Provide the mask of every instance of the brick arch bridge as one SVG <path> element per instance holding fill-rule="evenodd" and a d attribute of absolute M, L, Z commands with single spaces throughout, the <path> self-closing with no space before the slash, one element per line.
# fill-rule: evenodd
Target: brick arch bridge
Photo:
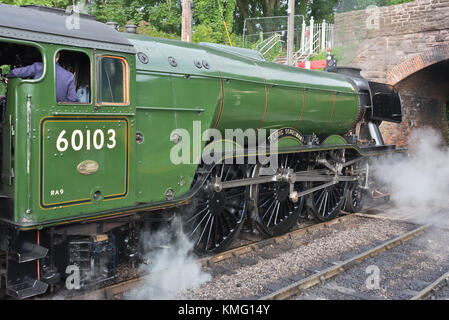
<path fill-rule="evenodd" d="M 439 131 L 446 140 L 448 135 L 448 128 L 446 112 L 446 103 L 449 96 L 449 0 L 418 0 L 404 4 L 337 14 L 335 19 L 336 37 L 336 47 L 340 56 L 339 64 L 361 68 L 363 76 L 374 81 L 389 83 L 395 86 L 399 91 L 403 104 L 403 122 L 399 124 L 382 123 L 381 130 L 383 131 L 386 142 L 400 146 L 406 146 L 408 136 L 411 130 L 418 127 L 429 126 L 433 127 Z"/>

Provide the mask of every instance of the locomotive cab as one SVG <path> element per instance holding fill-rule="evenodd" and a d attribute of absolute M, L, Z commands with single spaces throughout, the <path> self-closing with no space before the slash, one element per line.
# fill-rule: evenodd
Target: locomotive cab
<path fill-rule="evenodd" d="M 49 231 L 50 227 L 71 220 L 89 220 L 98 218 L 99 213 L 130 206 L 135 203 L 134 179 L 134 145 L 130 138 L 135 135 L 135 100 L 133 92 L 135 84 L 135 48 L 115 30 L 86 16 L 80 17 L 80 30 L 66 29 L 66 20 L 69 15 L 62 11 L 39 7 L 24 8 L 0 4 L 0 62 L 2 83 L 0 88 L 1 118 L 0 139 L 1 143 L 0 222 L 0 286 L 6 286 L 7 294 L 21 299 L 45 292 L 49 283 L 63 274 L 67 265 L 77 263 L 76 256 L 64 253 L 55 258 L 56 248 L 51 248 L 60 237 L 65 237 L 64 243 L 76 247 L 83 243 L 92 250 L 91 258 L 96 260 L 88 264 L 90 274 L 103 269 L 99 261 L 108 261 L 110 270 L 114 266 L 115 238 L 106 236 L 92 237 L 91 227 L 61 229 L 57 232 Z"/>
<path fill-rule="evenodd" d="M 42 63 L 43 59 L 41 51 L 35 46 L 22 44 L 4 40 L 0 42 L 0 58 L 1 80 L 0 85 L 1 129 L 0 134 L 1 152 L 0 161 L 1 173 L 0 196 L 0 217 L 12 220 L 14 219 L 13 205 L 14 191 L 13 187 L 14 173 L 14 162 L 15 146 L 14 139 L 15 131 L 14 118 L 16 115 L 16 110 L 15 106 L 17 97 L 16 93 L 22 83 L 27 83 L 31 86 L 40 81 L 41 75 L 36 77 L 36 79 L 20 79 L 12 78 L 8 79 L 7 76 L 12 69 L 18 68 L 30 65 L 34 63 Z"/>

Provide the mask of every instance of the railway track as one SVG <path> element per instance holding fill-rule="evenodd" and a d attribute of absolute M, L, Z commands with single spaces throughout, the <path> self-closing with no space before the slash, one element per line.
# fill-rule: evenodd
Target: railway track
<path fill-rule="evenodd" d="M 420 226 L 379 245 L 371 248 L 355 256 L 338 263 L 321 271 L 299 280 L 294 283 L 266 295 L 257 298 L 263 300 L 286 299 L 290 299 L 300 293 L 321 285 L 328 280 L 341 274 L 364 261 L 372 258 L 391 249 L 402 245 L 408 241 L 428 231 L 431 226 L 429 223 L 428 225 Z M 364 218 L 372 220 L 382 220 L 401 221 L 388 216 L 357 213 L 355 214 L 346 214 L 328 222 L 320 223 L 294 230 L 284 235 L 252 242 L 209 257 L 201 258 L 193 262 L 207 268 L 228 260 L 237 259 L 251 253 L 260 252 L 260 249 L 270 245 L 277 245 L 281 244 L 285 241 L 295 239 L 299 236 L 308 234 L 320 229 L 326 230 L 327 228 L 348 222 L 355 218 Z M 153 283 L 159 278 L 163 277 L 170 273 L 170 269 L 165 269 L 147 274 L 141 274 L 139 277 L 124 281 L 99 289 L 65 297 L 66 299 L 81 300 L 104 299 L 108 300 L 121 299 L 128 293 L 145 283 Z M 413 297 L 412 299 L 425 299 L 433 295 L 436 290 L 449 278 L 449 272 L 439 278 Z"/>
<path fill-rule="evenodd" d="M 423 300 L 433 296 L 438 295 L 438 290 L 441 290 L 442 287 L 446 287 L 446 290 L 448 287 L 449 271 L 448 271 L 417 294 L 410 299 L 413 300 Z M 446 296 L 440 297 L 446 300 L 448 300 L 449 299 L 449 295 L 444 295 Z"/>
<path fill-rule="evenodd" d="M 308 294 L 315 299 L 322 299 L 322 297 L 315 295 L 312 291 L 316 288 L 322 288 L 322 292 L 328 291 L 339 292 L 351 298 L 360 299 L 384 299 L 380 297 L 371 295 L 349 288 L 339 286 L 337 282 L 331 283 L 330 280 L 352 269 L 364 261 L 369 261 L 381 254 L 388 255 L 389 250 L 400 247 L 410 240 L 417 240 L 419 236 L 425 233 L 429 234 L 433 224 L 426 224 L 393 239 L 383 244 L 368 250 L 356 256 L 346 260 L 338 264 L 287 286 L 283 287 L 276 291 L 259 298 L 261 300 L 271 300 L 302 299 Z M 420 280 L 414 280 L 421 286 L 421 290 L 403 290 L 413 295 L 406 299 L 415 300 L 435 299 L 442 300 L 449 300 L 449 273 L 446 260 L 445 268 L 446 272 L 435 280 L 430 281 L 428 285 L 422 288 L 427 282 Z M 364 213 L 356 213 L 355 216 L 364 217 L 375 219 L 398 221 L 398 220 L 407 221 L 413 220 L 415 213 L 408 215 L 401 215 L 399 220 L 387 215 L 368 215 Z M 448 232 L 448 228 L 444 227 L 432 228 L 437 232 Z M 428 277 L 434 279 L 437 277 L 432 275 Z M 441 245 L 447 246 L 446 242 Z M 403 274 L 407 273 L 406 269 Z M 420 268 L 416 265 L 415 268 Z M 400 280 L 395 281 L 400 282 Z"/>
<path fill-rule="evenodd" d="M 399 245 L 421 234 L 432 225 L 424 225 L 426 226 L 421 226 L 403 235 L 397 237 L 383 244 L 368 250 L 362 253 L 344 261 L 332 267 L 330 267 L 314 275 L 308 277 L 281 289 L 268 295 L 261 297 L 260 300 L 284 300 L 298 294 L 302 291 L 323 283 L 324 281 L 336 276 L 352 266 L 376 255 Z"/>
<path fill-rule="evenodd" d="M 280 236 L 270 238 L 252 242 L 208 257 L 201 258 L 193 263 L 199 263 L 203 268 L 223 261 L 243 256 L 249 253 L 253 252 L 259 248 L 272 244 L 277 244 L 300 235 L 308 233 L 321 228 L 325 228 L 349 220 L 356 215 L 350 214 L 343 214 L 343 215 L 330 221 L 315 224 L 297 229 Z M 150 281 L 159 277 L 163 277 L 167 273 L 171 271 L 169 269 L 165 269 L 148 274 L 144 274 L 136 278 L 124 281 L 99 289 L 73 296 L 69 296 L 68 299 L 77 300 L 83 300 L 104 299 L 111 300 L 118 296 L 134 289 L 139 286 L 142 282 Z"/>

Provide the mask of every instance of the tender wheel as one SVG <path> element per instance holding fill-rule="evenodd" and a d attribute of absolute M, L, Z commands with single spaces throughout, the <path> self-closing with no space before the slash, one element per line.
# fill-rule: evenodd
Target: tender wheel
<path fill-rule="evenodd" d="M 303 205 L 303 197 L 293 200 L 290 199 L 290 185 L 287 183 L 274 182 L 272 183 L 261 184 L 253 186 L 252 193 L 253 198 L 256 204 L 255 213 L 257 223 L 256 224 L 257 228 L 263 233 L 269 236 L 277 236 L 285 233 L 294 226 L 301 212 Z M 298 172 L 301 166 L 300 161 L 293 155 L 280 155 L 278 164 L 280 168 L 288 168 Z M 268 168 L 258 165 L 254 168 L 254 176 L 262 175 Z M 304 190 L 303 183 L 294 183 L 294 190 L 299 193 Z"/>
<path fill-rule="evenodd" d="M 216 165 L 209 175 L 202 188 L 196 195 L 191 205 L 187 207 L 187 211 L 183 215 L 183 224 L 186 235 L 194 243 L 194 251 L 198 254 L 203 255 L 216 253 L 226 249 L 236 237 L 242 227 L 247 208 L 248 187 L 240 187 L 227 189 L 217 192 L 213 189 L 213 183 L 216 176 L 220 177 L 222 181 L 226 181 L 245 178 L 246 176 L 245 166 L 231 165 Z"/>

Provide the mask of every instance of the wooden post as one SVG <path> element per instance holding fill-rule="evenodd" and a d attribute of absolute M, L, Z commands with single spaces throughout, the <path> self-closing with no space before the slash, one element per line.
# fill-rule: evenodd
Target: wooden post
<path fill-rule="evenodd" d="M 183 0 L 182 3 L 182 23 L 181 40 L 187 42 L 192 42 L 192 0 Z"/>

